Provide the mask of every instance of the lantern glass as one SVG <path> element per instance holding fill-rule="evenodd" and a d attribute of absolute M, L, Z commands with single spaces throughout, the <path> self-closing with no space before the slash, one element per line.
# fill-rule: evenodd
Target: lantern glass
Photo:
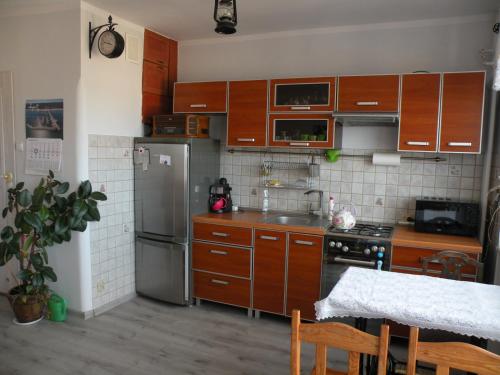
<path fill-rule="evenodd" d="M 236 0 L 215 0 L 214 16 L 214 20 L 217 22 L 217 26 L 215 30 L 217 33 L 226 34 L 232 34 L 236 32 L 235 27 L 237 23 L 236 4 Z"/>
<path fill-rule="evenodd" d="M 217 15 L 216 17 L 218 21 L 230 21 L 233 19 L 234 15 L 232 0 L 227 2 L 219 2 L 219 4 L 217 10 Z"/>

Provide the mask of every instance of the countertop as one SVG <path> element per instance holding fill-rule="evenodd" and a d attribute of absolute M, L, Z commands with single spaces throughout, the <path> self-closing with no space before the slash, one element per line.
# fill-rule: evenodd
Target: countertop
<path fill-rule="evenodd" d="M 320 220 L 317 226 L 303 226 L 278 224 L 265 222 L 266 218 L 282 214 L 284 212 L 274 212 L 264 213 L 260 211 L 245 210 L 245 211 L 218 214 L 212 213 L 200 214 L 193 217 L 193 222 L 198 223 L 207 223 L 232 226 L 237 227 L 252 228 L 268 230 L 287 231 L 318 235 L 324 235 L 329 225 L 327 220 Z M 462 252 L 477 254 L 482 252 L 482 247 L 478 239 L 470 237 L 445 235 L 439 234 L 432 234 L 416 232 L 412 226 L 396 225 L 391 241 L 393 246 L 397 246 L 438 250 L 442 251 L 447 250 L 463 251 Z"/>

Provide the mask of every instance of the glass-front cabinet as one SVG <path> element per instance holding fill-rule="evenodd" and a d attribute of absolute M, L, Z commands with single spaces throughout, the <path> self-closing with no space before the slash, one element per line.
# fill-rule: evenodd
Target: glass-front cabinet
<path fill-rule="evenodd" d="M 282 79 L 271 80 L 270 89 L 270 112 L 289 112 L 293 111 L 302 112 L 314 112 L 333 111 L 335 102 L 335 87 L 336 79 L 332 77 L 320 77 L 316 78 Z"/>
<path fill-rule="evenodd" d="M 295 147 L 332 148 L 334 143 L 334 119 L 328 114 L 273 114 L 269 115 L 269 125 L 270 129 L 269 140 L 269 145 L 275 147 Z"/>

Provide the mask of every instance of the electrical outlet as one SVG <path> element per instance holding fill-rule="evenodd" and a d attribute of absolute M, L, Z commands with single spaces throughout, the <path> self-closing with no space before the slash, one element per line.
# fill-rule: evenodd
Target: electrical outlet
<path fill-rule="evenodd" d="M 102 293 L 105 289 L 105 282 L 103 280 L 99 280 L 101 281 L 98 281 L 96 286 L 97 290 L 98 293 Z"/>
<path fill-rule="evenodd" d="M 123 233 L 128 233 L 130 230 L 128 225 L 127 224 L 123 224 Z"/>
<path fill-rule="evenodd" d="M 100 192 L 104 193 L 105 191 L 106 193 L 106 188 L 104 184 L 101 184 L 100 188 Z"/>

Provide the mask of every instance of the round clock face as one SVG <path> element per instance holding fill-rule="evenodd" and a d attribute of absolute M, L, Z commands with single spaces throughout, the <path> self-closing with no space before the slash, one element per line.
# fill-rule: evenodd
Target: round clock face
<path fill-rule="evenodd" d="M 112 30 L 105 30 L 100 36 L 98 42 L 98 46 L 99 50 L 103 55 L 107 57 L 112 58 L 120 56 L 123 51 L 124 43 L 123 39 L 120 34 Z"/>

